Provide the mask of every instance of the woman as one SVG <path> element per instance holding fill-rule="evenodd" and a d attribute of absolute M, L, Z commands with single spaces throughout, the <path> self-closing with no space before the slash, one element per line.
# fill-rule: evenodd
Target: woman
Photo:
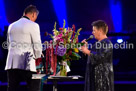
<path fill-rule="evenodd" d="M 98 41 L 93 46 L 91 50 L 84 46 L 81 47 L 82 52 L 87 55 L 87 64 L 85 80 L 85 91 L 114 91 L 114 83 L 113 72 L 112 55 L 112 45 L 111 41 L 107 38 L 108 27 L 106 23 L 104 22 L 105 21 L 99 20 L 92 23 L 93 28 L 93 32 L 92 33 L 94 36 Z M 86 44 L 88 44 L 85 40 L 81 41 Z"/>

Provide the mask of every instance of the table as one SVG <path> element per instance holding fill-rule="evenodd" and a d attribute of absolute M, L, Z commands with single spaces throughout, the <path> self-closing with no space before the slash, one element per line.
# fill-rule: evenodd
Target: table
<path fill-rule="evenodd" d="M 48 76 L 48 81 L 52 81 L 53 83 L 53 91 L 57 91 L 58 90 L 57 87 L 57 82 L 60 81 L 72 81 L 82 78 L 81 76 L 50 76 L 49 78 Z"/>
<path fill-rule="evenodd" d="M 52 81 L 53 83 L 53 91 L 57 91 L 58 90 L 57 87 L 57 82 L 60 81 L 72 81 L 77 80 L 84 77 L 80 76 L 49 76 L 47 80 L 48 81 Z M 47 75 L 44 74 L 34 74 L 32 78 L 33 79 L 43 79 L 41 78 Z"/>

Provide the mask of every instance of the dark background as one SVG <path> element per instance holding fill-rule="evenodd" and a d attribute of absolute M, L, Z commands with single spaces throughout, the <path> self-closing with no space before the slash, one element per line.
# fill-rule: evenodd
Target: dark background
<path fill-rule="evenodd" d="M 127 90 L 136 91 L 134 90 L 136 83 L 136 58 L 135 60 L 136 54 L 136 21 L 136 1 L 134 0 L 55 0 L 2 0 L 0 1 L 0 5 L 1 7 L 3 4 L 3 10 L 0 6 L 0 44 L 1 42 L 0 54 L 0 83 L 3 91 L 5 91 L 7 79 L 6 76 L 6 71 L 4 71 L 4 69 L 6 61 L 7 54 L 7 50 L 6 50 L 2 48 L 2 43 L 7 40 L 6 39 L 6 34 L 8 26 L 8 25 L 22 17 L 23 13 L 25 7 L 31 4 L 36 5 L 40 12 L 40 13 L 36 22 L 40 25 L 41 36 L 42 42 L 51 40 L 52 39 L 44 35 L 44 33 L 47 32 L 52 33 L 55 21 L 57 22 L 57 28 L 61 27 L 64 19 L 66 20 L 66 23 L 70 28 L 74 23 L 77 29 L 81 27 L 82 29 L 81 34 L 79 37 L 80 41 L 84 39 L 89 37 L 92 31 L 92 28 L 91 23 L 96 20 L 103 20 L 108 24 L 109 28 L 109 30 L 108 35 L 114 45 L 116 43 L 118 39 L 122 39 L 124 43 L 125 42 L 129 43 L 133 43 L 134 47 L 133 49 L 114 49 L 113 52 L 114 75 L 115 79 L 115 91 L 129 91 Z M 71 69 L 72 71 L 67 75 L 79 75 L 84 76 L 86 64 L 86 61 L 81 59 L 82 60 L 76 61 L 72 61 L 71 64 Z M 77 84 L 73 87 L 79 89 L 81 89 L 77 91 L 83 91 L 83 84 Z M 51 89 L 50 88 L 50 83 L 48 87 L 48 88 L 45 85 L 45 89 Z M 94 43 L 95 40 L 91 40 L 90 43 Z M 69 87 L 64 85 L 63 87 L 65 88 Z M 25 85 L 21 87 L 25 89 Z M 84 82 L 83 78 L 81 81 Z M 72 88 L 72 85 L 68 85 L 71 86 Z M 64 3 L 62 2 L 65 1 Z"/>

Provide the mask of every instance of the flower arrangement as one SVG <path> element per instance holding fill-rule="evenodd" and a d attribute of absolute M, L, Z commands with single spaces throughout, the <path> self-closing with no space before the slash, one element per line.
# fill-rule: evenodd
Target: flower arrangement
<path fill-rule="evenodd" d="M 79 33 L 82 29 L 83 28 L 78 29 L 76 33 L 75 29 L 75 25 L 72 26 L 72 28 L 65 28 L 65 19 L 64 21 L 63 28 L 59 28 L 59 32 L 57 29 L 56 31 L 56 22 L 54 26 L 53 33 L 55 35 L 51 36 L 55 45 L 56 45 L 54 53 L 61 57 L 63 60 L 67 59 L 68 61 L 71 60 L 77 60 L 81 57 L 78 55 L 78 49 L 76 45 L 77 43 L 78 45 L 78 36 L 81 34 Z"/>
<path fill-rule="evenodd" d="M 78 37 L 80 34 L 80 30 L 81 32 L 82 28 L 78 29 L 76 33 L 75 25 L 72 25 L 72 28 L 65 28 L 65 21 L 64 19 L 63 28 L 59 28 L 59 30 L 56 29 L 56 22 L 55 22 L 53 31 L 53 35 L 51 34 L 47 34 L 50 35 L 52 39 L 49 44 L 47 43 L 49 42 L 44 43 L 47 45 L 48 44 L 49 46 L 46 50 L 46 73 L 51 72 L 53 76 L 57 75 L 66 76 L 68 71 L 70 71 L 69 67 L 70 65 L 70 61 L 75 60 L 79 60 L 81 58 L 79 54 L 78 53 L 79 51 L 77 47 L 78 47 L 77 44 L 79 44 L 78 41 Z M 50 65 L 50 69 L 48 71 L 48 69 Z"/>

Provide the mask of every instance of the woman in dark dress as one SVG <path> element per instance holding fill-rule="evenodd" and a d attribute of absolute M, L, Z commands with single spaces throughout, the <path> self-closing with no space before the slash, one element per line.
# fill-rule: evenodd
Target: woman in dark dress
<path fill-rule="evenodd" d="M 107 37 L 106 35 L 108 31 L 108 27 L 106 23 L 104 21 L 100 20 L 99 20 L 92 23 L 93 28 L 93 32 L 92 32 L 94 36 L 98 41 L 93 46 L 91 50 L 88 50 L 88 48 L 84 46 L 81 47 L 83 53 L 87 55 L 87 63 L 85 79 L 85 91 L 114 91 L 114 79 L 113 72 L 112 55 L 112 51 L 113 47 L 111 42 Z M 81 41 L 86 44 L 88 44 L 85 40 Z"/>

